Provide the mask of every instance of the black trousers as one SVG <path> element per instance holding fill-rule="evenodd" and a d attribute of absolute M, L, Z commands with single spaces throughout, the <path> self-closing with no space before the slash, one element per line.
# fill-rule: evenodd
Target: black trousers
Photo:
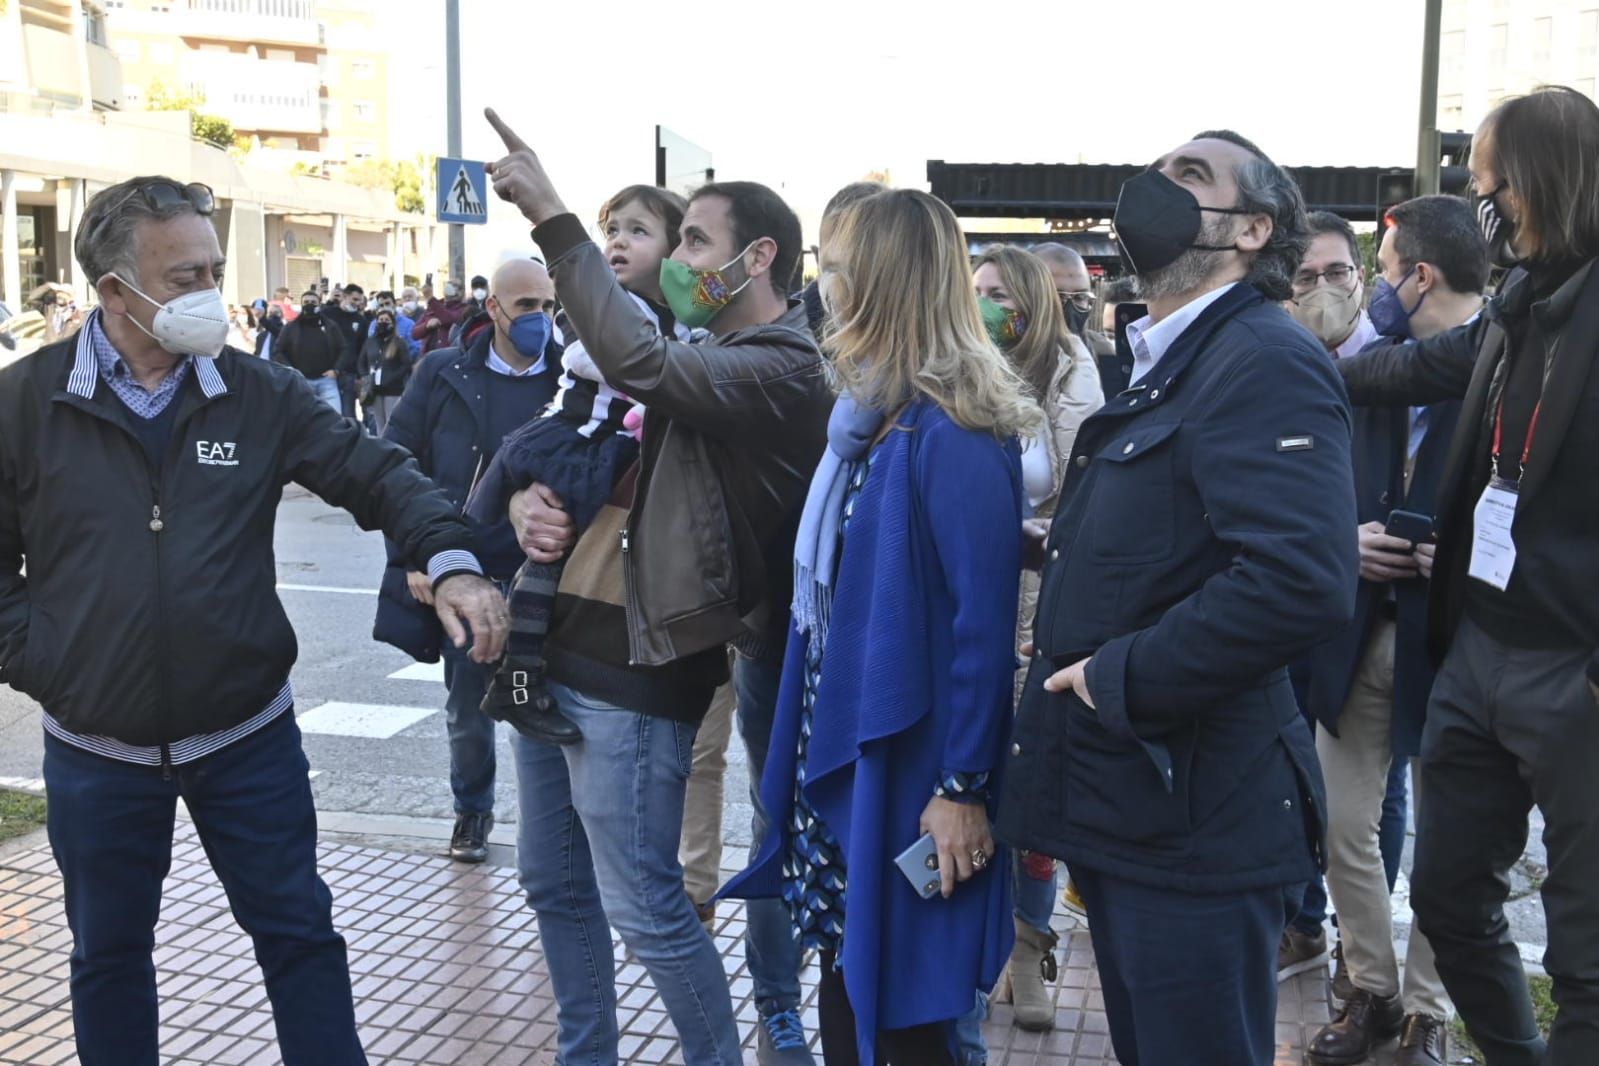
<path fill-rule="evenodd" d="M 1584 673 L 1592 649 L 1517 649 L 1495 641 L 1468 619 L 1462 624 L 1438 676 L 1430 699 L 1422 747 L 1422 790 L 1427 798 L 1419 812 L 1412 896 L 1417 922 L 1434 948 L 1440 975 L 1468 1030 L 1493 1066 L 1591 1066 L 1599 1061 L 1599 705 Z M 1510 887 L 1508 871 L 1525 849 L 1530 809 L 1535 802 L 1544 816 L 1549 873 L 1541 888 L 1549 936 L 1543 965 L 1553 980 L 1553 997 L 1559 1009 L 1547 1046 L 1538 1034 L 1522 963 L 1502 909 Z"/>
<path fill-rule="evenodd" d="M 856 1019 L 848 998 L 843 975 L 836 967 L 834 953 L 823 951 L 819 959 L 821 978 L 818 990 L 819 1025 L 825 1066 L 859 1066 Z M 876 1043 L 878 1066 L 957 1066 L 953 1051 L 953 1022 L 943 1022 L 903 1029 L 878 1031 Z"/>

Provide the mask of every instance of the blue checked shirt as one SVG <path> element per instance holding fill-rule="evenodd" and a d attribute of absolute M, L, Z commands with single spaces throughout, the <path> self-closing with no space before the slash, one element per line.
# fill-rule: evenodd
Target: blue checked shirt
<path fill-rule="evenodd" d="M 87 325 L 91 344 L 101 377 L 126 407 L 137 416 L 148 420 L 159 416 L 176 396 L 191 368 L 195 356 L 184 356 L 171 372 L 151 391 L 140 384 L 101 328 L 98 316 L 92 316 Z"/>

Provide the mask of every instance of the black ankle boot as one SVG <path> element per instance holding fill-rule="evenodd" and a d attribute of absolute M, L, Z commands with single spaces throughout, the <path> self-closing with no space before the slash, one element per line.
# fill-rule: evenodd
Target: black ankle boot
<path fill-rule="evenodd" d="M 491 718 L 508 723 L 522 735 L 530 739 L 560 746 L 575 744 L 581 739 L 581 733 L 572 722 L 560 714 L 543 681 L 542 668 L 531 668 L 508 660 L 495 672 L 480 708 Z"/>

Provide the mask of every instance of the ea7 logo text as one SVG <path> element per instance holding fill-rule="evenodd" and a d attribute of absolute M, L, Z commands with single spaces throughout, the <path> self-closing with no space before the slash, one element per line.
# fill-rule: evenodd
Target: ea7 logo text
<path fill-rule="evenodd" d="M 201 465 L 228 466 L 238 466 L 238 461 L 235 457 L 236 446 L 235 442 L 210 442 L 201 440 L 196 442 L 197 460 Z"/>

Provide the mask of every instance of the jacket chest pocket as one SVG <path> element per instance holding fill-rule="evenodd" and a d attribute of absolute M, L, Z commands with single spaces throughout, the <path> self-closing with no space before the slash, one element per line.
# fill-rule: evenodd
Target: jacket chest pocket
<path fill-rule="evenodd" d="M 1173 552 L 1175 540 L 1175 435 L 1180 423 L 1130 427 L 1112 437 L 1094 458 L 1098 468 L 1087 521 L 1091 531 L 1089 547 L 1093 557 L 1125 563 L 1163 560 Z"/>

